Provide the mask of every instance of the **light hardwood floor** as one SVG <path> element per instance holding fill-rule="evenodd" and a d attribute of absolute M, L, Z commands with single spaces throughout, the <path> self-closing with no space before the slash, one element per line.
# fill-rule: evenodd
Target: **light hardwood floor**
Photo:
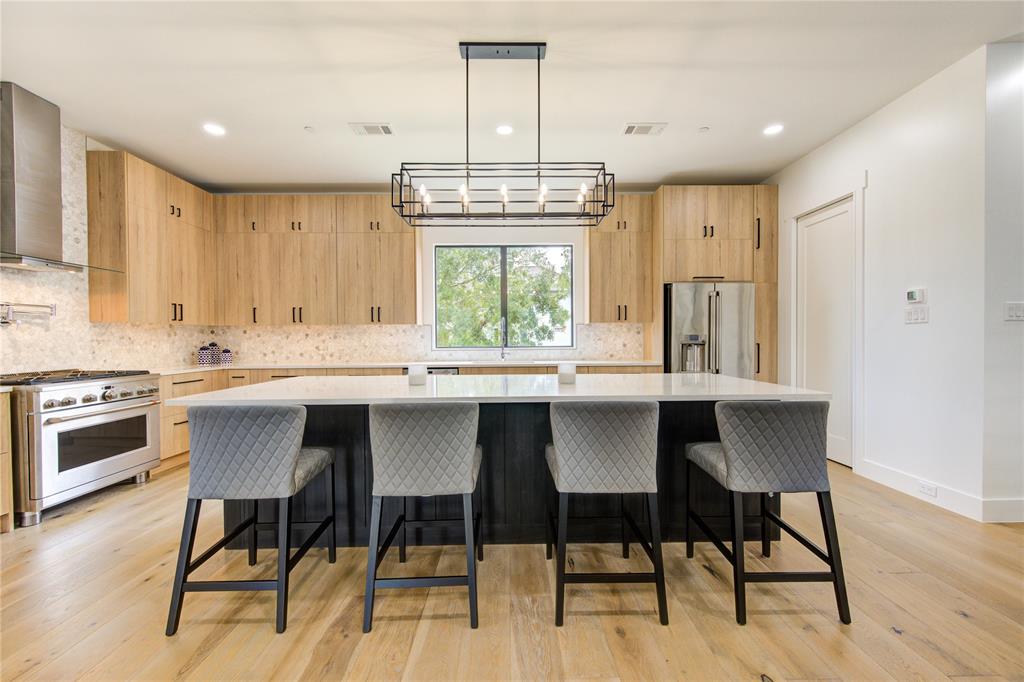
<path fill-rule="evenodd" d="M 830 585 L 748 585 L 748 626 L 734 624 L 730 567 L 710 545 L 699 545 L 694 560 L 686 560 L 681 543 L 665 546 L 671 626 L 658 625 L 653 586 L 570 586 L 565 627 L 553 626 L 553 574 L 540 546 L 488 546 L 480 569 L 480 629 L 469 630 L 464 588 L 379 592 L 373 633 L 360 632 L 366 549 L 342 549 L 334 566 L 327 564 L 324 550 L 313 550 L 293 573 L 288 632 L 275 635 L 273 593 L 187 594 L 180 631 L 173 639 L 163 635 L 187 480 L 185 470 L 171 472 L 140 488 L 125 484 L 65 506 L 36 528 L 20 529 L 1 538 L 1 679 L 385 679 L 637 679 L 867 679 L 948 678 L 1024 679 L 1024 525 L 982 525 L 900 495 L 834 466 L 831 474 L 853 617 L 850 627 L 839 624 Z M 383 575 L 461 571 L 462 548 L 411 548 L 407 565 L 390 556 L 382 568 Z M 621 560 L 615 545 L 570 546 L 571 570 L 643 569 L 643 559 Z M 249 569 L 242 552 L 223 553 L 201 569 L 202 577 L 271 576 L 275 552 L 261 549 L 259 566 Z M 766 561 L 748 544 L 748 568 L 812 568 L 817 560 L 786 538 Z M 821 542 L 813 496 L 789 495 L 783 500 L 784 515 Z M 220 505 L 207 504 L 202 515 L 198 548 L 214 540 L 219 532 Z"/>

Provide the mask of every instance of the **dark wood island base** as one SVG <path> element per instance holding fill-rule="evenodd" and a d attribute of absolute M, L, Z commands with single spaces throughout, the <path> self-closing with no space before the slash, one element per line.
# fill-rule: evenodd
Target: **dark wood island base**
<path fill-rule="evenodd" d="M 477 505 L 482 511 L 482 531 L 484 544 L 544 543 L 546 506 L 554 504 L 555 495 L 544 457 L 544 447 L 550 440 L 549 403 L 515 403 L 481 403 L 478 438 L 483 450 Z M 368 542 L 372 478 L 367 407 L 363 405 L 310 405 L 308 411 L 304 444 L 335 447 L 338 454 L 336 484 L 337 544 L 344 546 L 365 546 Z M 661 525 L 665 541 L 683 541 L 685 529 L 685 499 L 687 468 L 683 449 L 688 442 L 718 440 L 713 401 L 661 401 L 658 466 Z M 641 496 L 593 495 L 571 497 L 571 542 L 621 542 L 620 506 L 624 503 L 638 521 L 647 521 Z M 722 538 L 730 537 L 728 493 L 696 467 L 692 506 Z M 409 520 L 461 518 L 462 504 L 460 496 L 406 499 Z M 293 500 L 293 516 L 296 521 L 319 519 L 326 515 L 327 479 L 312 482 Z M 461 527 L 409 528 L 409 544 L 462 543 Z M 745 539 L 761 539 L 760 495 L 744 495 Z M 245 517 L 248 502 L 224 501 L 225 530 L 235 527 Z M 402 511 L 400 500 L 386 500 L 383 516 L 386 525 Z M 264 504 L 260 506 L 260 521 L 276 520 L 276 505 Z M 295 547 L 302 544 L 308 531 L 295 527 L 292 540 Z M 275 547 L 273 533 L 260 533 L 259 546 Z M 773 510 L 780 513 L 780 496 L 770 497 Z M 698 541 L 706 539 L 697 527 L 692 528 Z M 780 530 L 772 524 L 772 540 L 779 537 Z M 231 546 L 237 548 L 245 545 L 237 539 Z"/>

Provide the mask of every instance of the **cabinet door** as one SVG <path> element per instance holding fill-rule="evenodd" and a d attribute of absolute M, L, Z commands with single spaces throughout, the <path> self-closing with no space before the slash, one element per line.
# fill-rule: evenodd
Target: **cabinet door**
<path fill-rule="evenodd" d="M 707 187 L 701 186 L 667 186 L 663 188 L 662 201 L 662 211 L 664 226 L 664 238 L 669 239 L 701 239 L 705 237 L 706 217 Z"/>
<path fill-rule="evenodd" d="M 613 233 L 622 231 L 622 213 L 623 215 L 622 205 L 624 195 L 619 195 L 616 200 L 616 204 L 600 223 L 593 231 L 604 233 Z"/>
<path fill-rule="evenodd" d="M 298 221 L 296 214 L 295 199 L 294 195 L 276 194 L 262 195 L 262 207 L 265 229 L 264 231 L 273 233 L 296 232 L 296 225 Z"/>
<path fill-rule="evenodd" d="M 709 238 L 733 240 L 753 239 L 753 187 L 748 185 L 728 185 L 726 186 L 711 186 L 707 188 L 707 212 L 706 219 L 709 229 Z"/>
<path fill-rule="evenodd" d="M 778 268 L 778 186 L 756 185 L 754 189 L 754 201 L 753 278 L 754 282 L 777 282 Z"/>
<path fill-rule="evenodd" d="M 374 225 L 377 231 L 384 233 L 413 233 L 413 229 L 398 213 L 391 205 L 391 194 L 374 196 L 374 208 L 375 212 Z"/>
<path fill-rule="evenodd" d="M 134 323 L 147 324 L 164 324 L 172 319 L 168 290 L 168 282 L 170 261 L 167 249 L 167 215 L 164 211 L 147 208 L 137 204 L 129 204 L 127 214 L 127 262 L 128 320 Z"/>
<path fill-rule="evenodd" d="M 169 205 L 173 208 L 173 215 L 169 213 L 174 221 L 200 228 L 204 228 L 204 192 L 199 188 L 173 175 L 168 174 L 167 188 Z M 172 221 L 172 225 L 177 224 Z"/>
<path fill-rule="evenodd" d="M 375 235 L 368 232 L 364 234 L 350 232 L 337 234 L 338 292 L 338 321 L 342 324 L 370 324 L 376 321 L 376 305 L 374 291 L 376 265 L 379 261 L 380 240 Z"/>
<path fill-rule="evenodd" d="M 290 278 L 285 276 L 293 251 L 288 249 L 292 234 L 259 234 L 255 240 L 255 290 L 256 324 L 277 325 L 292 324 L 292 309 L 296 304 L 289 302 L 299 297 L 294 293 L 297 284 Z"/>
<path fill-rule="evenodd" d="M 376 321 L 387 324 L 415 324 L 417 319 L 416 302 L 416 281 L 415 236 L 411 233 L 381 233 L 375 237 L 379 240 L 377 268 L 374 284 L 374 297 L 378 308 Z"/>
<path fill-rule="evenodd" d="M 224 371 L 224 387 L 227 388 L 250 385 L 252 378 L 252 372 L 249 370 L 239 370 L 229 369 Z"/>
<path fill-rule="evenodd" d="M 718 272 L 723 276 L 725 281 L 753 281 L 753 245 L 751 240 L 720 240 L 716 237 Z"/>
<path fill-rule="evenodd" d="M 752 246 L 750 240 L 722 240 L 709 238 L 698 240 L 665 240 L 664 266 L 666 281 L 716 280 L 725 281 L 750 281 L 752 276 Z"/>
<path fill-rule="evenodd" d="M 336 240 L 334 235 L 322 234 L 302 234 L 288 237 L 288 241 L 292 243 L 291 249 L 297 252 L 298 271 L 293 273 L 284 272 L 285 278 L 293 278 L 299 281 L 299 296 L 294 303 L 298 307 L 297 322 L 303 324 L 324 325 L 335 324 L 337 320 L 337 286 Z"/>
<path fill-rule="evenodd" d="M 377 206 L 376 205 L 376 195 L 367 195 L 353 194 L 338 196 L 337 201 L 337 228 L 338 232 L 355 233 L 366 233 L 375 232 Z"/>
<path fill-rule="evenodd" d="M 652 228 L 653 215 L 652 206 L 652 196 L 644 194 L 628 194 L 621 196 L 620 203 L 621 210 L 622 230 L 629 232 L 650 232 Z"/>
<path fill-rule="evenodd" d="M 297 195 L 293 197 L 294 217 L 296 224 L 296 231 L 319 233 L 333 233 L 335 229 L 336 211 L 336 196 L 327 194 L 314 194 L 310 195 Z"/>
<path fill-rule="evenodd" d="M 193 324 L 208 324 L 212 316 L 213 302 L 213 288 L 210 284 L 209 274 L 212 269 L 213 235 L 197 227 L 185 224 L 176 226 L 168 230 L 169 276 L 168 293 L 170 302 L 177 303 L 177 320 L 171 320 L 176 323 Z"/>
<path fill-rule="evenodd" d="M 754 379 L 771 383 L 777 382 L 778 349 L 777 342 L 778 321 L 777 316 L 777 285 L 773 283 L 757 283 L 755 287 L 755 350 Z"/>
<path fill-rule="evenodd" d="M 262 223 L 261 206 L 260 198 L 256 195 L 246 194 L 230 194 L 226 195 L 216 195 L 215 202 L 216 229 L 218 232 L 233 233 L 264 231 Z"/>
<path fill-rule="evenodd" d="M 126 197 L 129 204 L 152 210 L 162 215 L 167 215 L 169 211 L 167 188 L 169 175 L 161 169 L 130 154 L 125 154 Z"/>
<path fill-rule="evenodd" d="M 605 323 L 621 321 L 622 315 L 621 309 L 622 301 L 618 299 L 622 289 L 621 261 L 621 233 L 596 230 L 589 233 L 589 295 L 590 323 Z"/>
<path fill-rule="evenodd" d="M 652 236 L 650 232 L 628 231 L 620 236 L 620 264 L 617 277 L 623 292 L 619 297 L 623 306 L 622 320 L 629 323 L 648 322 L 653 321 L 652 310 Z"/>
<path fill-rule="evenodd" d="M 256 287 L 255 282 L 261 275 L 256 270 L 256 243 L 259 235 L 243 232 L 216 234 L 217 246 L 216 289 L 218 293 L 217 302 L 216 320 L 218 324 L 231 325 L 248 325 L 256 323 Z"/>

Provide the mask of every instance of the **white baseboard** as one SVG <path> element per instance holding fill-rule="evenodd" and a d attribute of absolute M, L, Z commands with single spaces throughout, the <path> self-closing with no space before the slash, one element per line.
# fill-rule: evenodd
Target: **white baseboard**
<path fill-rule="evenodd" d="M 973 519 L 985 522 L 1024 522 L 1024 498 L 996 498 L 986 499 L 952 488 L 932 482 L 936 489 L 936 496 L 925 495 L 919 491 L 919 483 L 922 478 L 877 462 L 865 459 L 856 466 L 855 471 L 858 474 L 916 498 Z"/>

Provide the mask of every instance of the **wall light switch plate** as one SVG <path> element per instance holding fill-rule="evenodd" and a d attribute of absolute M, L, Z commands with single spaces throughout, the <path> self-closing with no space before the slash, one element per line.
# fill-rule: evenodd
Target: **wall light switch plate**
<path fill-rule="evenodd" d="M 1004 303 L 1004 321 L 1024 321 L 1024 301 L 1008 301 Z"/>
<path fill-rule="evenodd" d="M 904 320 L 905 324 L 926 324 L 929 320 L 929 307 L 926 305 L 913 305 L 911 306 L 906 306 L 904 310 Z"/>

